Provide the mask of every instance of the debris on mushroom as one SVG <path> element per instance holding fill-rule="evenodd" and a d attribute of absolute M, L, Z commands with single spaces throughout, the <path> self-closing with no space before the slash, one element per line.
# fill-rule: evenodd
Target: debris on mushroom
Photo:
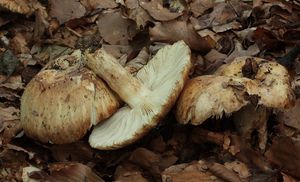
<path fill-rule="evenodd" d="M 257 87 L 253 81 L 244 78 L 209 75 L 202 76 L 196 77 L 188 81 L 183 90 L 177 102 L 177 106 L 176 117 L 179 123 L 184 124 L 188 124 L 189 122 L 194 125 L 200 125 L 206 120 L 211 117 L 222 118 L 223 114 L 228 115 L 240 109 L 251 102 L 246 96 L 255 96 L 256 92 L 255 91 Z"/>
<path fill-rule="evenodd" d="M 21 99 L 21 123 L 26 135 L 42 142 L 49 142 L 57 144 L 68 143 L 73 142 L 83 137 L 91 126 L 107 118 L 119 108 L 120 102 L 117 96 L 107 87 L 105 83 L 90 70 L 80 65 L 81 59 L 81 51 L 76 51 L 71 55 L 67 55 L 59 58 L 36 75 L 29 83 L 25 89 Z"/>
<path fill-rule="evenodd" d="M 232 62 L 222 66 L 216 71 L 214 75 L 196 77 L 187 83 L 178 101 L 176 115 L 178 122 L 185 124 L 190 123 L 196 125 L 203 123 L 207 118 L 214 117 L 221 118 L 223 114 L 228 115 L 234 112 L 234 120 L 241 135 L 247 138 L 251 137 L 252 131 L 256 129 L 259 133 L 259 148 L 264 150 L 266 143 L 266 126 L 268 118 L 268 108 L 272 108 L 283 109 L 291 106 L 294 99 L 294 95 L 291 86 L 288 72 L 284 67 L 277 63 L 258 58 L 246 57 L 239 57 Z"/>
<path fill-rule="evenodd" d="M 245 77 L 254 80 L 259 88 L 258 94 L 260 97 L 258 104 L 266 107 L 275 108 L 287 108 L 291 106 L 295 97 L 293 91 L 291 87 L 290 78 L 288 71 L 281 65 L 276 62 L 270 61 L 263 59 L 255 57 L 238 57 L 228 64 L 223 65 L 217 70 L 215 74 L 218 75 L 228 76 Z"/>
<path fill-rule="evenodd" d="M 182 40 L 174 44 L 166 46 L 159 50 L 157 54 L 142 68 L 138 72 L 136 77 L 131 76 L 128 71 L 123 68 L 115 59 L 104 51 L 100 50 L 92 54 L 87 54 L 87 66 L 91 68 L 96 74 L 106 81 L 110 88 L 116 92 L 124 102 L 128 104 L 120 109 L 112 116 L 102 123 L 96 126 L 89 137 L 89 143 L 94 148 L 106 150 L 116 149 L 132 143 L 138 140 L 154 127 L 158 124 L 158 123 L 167 113 L 171 109 L 183 87 L 191 67 L 190 54 L 190 49 Z"/>
<path fill-rule="evenodd" d="M 295 97 L 292 90 L 290 81 L 290 77 L 288 71 L 281 65 L 275 62 L 269 61 L 262 59 L 254 57 L 239 57 L 229 64 L 225 64 L 218 69 L 215 74 L 219 75 L 232 76 L 245 77 L 249 78 L 257 83 L 259 92 L 258 96 L 259 103 L 250 104 L 234 114 L 233 120 L 237 130 L 240 135 L 243 136 L 246 140 L 250 140 L 253 133 L 253 131 L 257 131 L 258 137 L 258 145 L 261 150 L 264 151 L 266 146 L 267 140 L 267 123 L 269 116 L 271 110 L 267 108 L 273 108 L 282 109 L 291 107 L 294 101 Z"/>

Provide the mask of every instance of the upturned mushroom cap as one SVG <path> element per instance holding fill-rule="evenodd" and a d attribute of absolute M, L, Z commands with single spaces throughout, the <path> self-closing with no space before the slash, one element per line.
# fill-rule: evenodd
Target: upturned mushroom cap
<path fill-rule="evenodd" d="M 89 142 L 92 147 L 105 150 L 116 149 L 132 143 L 144 136 L 148 131 L 157 125 L 159 121 L 163 118 L 173 105 L 184 85 L 191 67 L 190 56 L 190 49 L 182 40 L 170 46 L 166 46 L 158 51 L 158 53 L 137 73 L 136 78 L 131 76 L 125 69 L 121 67 L 115 59 L 103 51 L 99 51 L 92 55 L 87 55 L 87 65 L 99 76 L 105 80 L 108 84 L 128 105 L 123 107 L 111 117 L 104 122 L 96 126 L 90 135 Z"/>
<path fill-rule="evenodd" d="M 211 75 L 202 76 L 196 77 L 188 81 L 183 90 L 177 102 L 176 115 L 177 121 L 182 124 L 190 123 L 194 125 L 200 125 L 206 120 L 211 117 L 221 118 L 224 114 L 229 115 L 233 112 L 237 111 L 252 101 L 248 97 L 254 96 L 255 98 L 256 85 L 254 82 L 248 79 L 234 77 L 220 76 Z"/>
<path fill-rule="evenodd" d="M 215 73 L 215 75 L 232 76 L 243 77 L 247 77 L 253 80 L 257 83 L 259 91 L 258 94 L 260 97 L 258 104 L 266 107 L 273 108 L 286 108 L 291 106 L 295 98 L 293 91 L 291 87 L 290 78 L 289 74 L 285 67 L 275 62 L 255 57 L 238 57 L 231 62 L 220 67 Z"/>
<path fill-rule="evenodd" d="M 57 144 L 68 143 L 73 142 L 83 137 L 90 127 L 107 118 L 118 109 L 120 104 L 118 98 L 106 85 L 103 81 L 99 78 L 90 70 L 79 65 L 77 60 L 81 59 L 81 54 L 60 57 L 51 67 L 58 67 L 61 69 L 54 69 L 54 68 L 43 70 L 34 77 L 27 86 L 21 98 L 21 123 L 26 135 L 32 138 L 45 142 L 51 142 Z"/>
<path fill-rule="evenodd" d="M 216 71 L 215 75 L 205 76 L 201 76 L 194 78 L 187 83 L 180 96 L 177 105 L 176 116 L 179 123 L 186 124 L 190 122 L 195 125 L 199 125 L 209 118 L 214 117 L 221 118 L 224 112 L 227 115 L 239 110 L 244 106 L 250 103 L 257 105 L 261 105 L 265 107 L 276 108 L 284 108 L 290 106 L 294 100 L 294 96 L 290 84 L 288 71 L 284 67 L 277 63 L 258 58 L 246 57 L 239 57 L 229 64 L 225 64 Z"/>

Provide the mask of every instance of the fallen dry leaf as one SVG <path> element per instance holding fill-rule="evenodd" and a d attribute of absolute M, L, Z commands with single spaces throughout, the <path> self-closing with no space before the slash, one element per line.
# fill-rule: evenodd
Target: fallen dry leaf
<path fill-rule="evenodd" d="M 60 24 L 63 24 L 68 21 L 73 19 L 80 18 L 85 15 L 86 11 L 84 7 L 79 1 L 71 0 L 66 0 L 62 1 L 58 0 L 49 0 L 50 9 L 49 12 L 49 16 L 58 20 Z"/>
<path fill-rule="evenodd" d="M 12 107 L 8 107 L 6 108 L 0 107 L 0 123 L 7 121 L 9 121 L 18 120 L 20 116 L 20 110 L 16 108 Z"/>
<path fill-rule="evenodd" d="M 295 101 L 295 105 L 291 108 L 285 110 L 279 113 L 278 112 L 277 119 L 281 122 L 282 122 L 288 126 L 294 127 L 295 128 L 299 130 L 300 130 L 300 114 L 299 110 L 300 104 L 300 99 L 298 99 Z"/>
<path fill-rule="evenodd" d="M 48 166 L 48 168 L 50 172 L 50 174 L 46 174 L 41 171 L 41 172 L 37 171 L 33 172 L 28 176 L 39 181 L 45 181 L 54 182 L 59 181 L 72 182 L 93 181 L 105 182 L 98 175 L 91 170 L 91 168 L 87 166 L 80 163 L 77 163 L 70 162 L 66 163 L 53 163 Z"/>
<path fill-rule="evenodd" d="M 125 182 L 148 182 L 148 180 L 144 177 L 141 169 L 134 165 L 129 163 L 124 163 L 126 164 L 122 164 L 117 167 L 114 176 L 116 181 Z"/>
<path fill-rule="evenodd" d="M 143 148 L 139 148 L 132 152 L 132 153 L 130 157 L 129 156 L 129 161 L 141 167 L 150 171 L 155 177 L 159 176 L 160 173 L 159 164 L 161 160 L 161 156 L 147 149 Z"/>
<path fill-rule="evenodd" d="M 169 21 L 174 19 L 182 15 L 182 13 L 176 12 L 172 12 L 163 6 L 162 1 L 160 0 L 140 0 L 140 6 L 146 10 L 155 20 L 162 21 Z"/>
<path fill-rule="evenodd" d="M 118 4 L 113 0 L 80 0 L 80 2 L 88 11 L 92 11 L 99 8 L 99 9 L 101 8 L 102 9 L 106 9 L 110 8 L 110 9 L 118 7 Z"/>
<path fill-rule="evenodd" d="M 204 161 L 200 161 L 196 162 L 195 160 L 195 162 L 187 163 L 180 164 L 172 166 L 163 171 L 162 176 L 162 181 L 165 182 L 170 182 L 168 181 L 177 182 L 184 182 L 188 181 L 193 182 L 204 182 L 202 181 L 211 182 L 220 182 L 224 181 L 215 176 L 209 171 L 207 170 L 208 168 L 205 163 Z"/>
<path fill-rule="evenodd" d="M 269 149 L 265 154 L 267 158 L 272 164 L 277 166 L 278 167 L 284 172 L 298 179 L 300 179 L 300 159 L 299 155 L 300 151 L 300 144 L 299 140 L 294 140 L 289 137 L 283 136 L 279 136 L 281 137 L 276 137 L 273 139 L 273 143 Z"/>
<path fill-rule="evenodd" d="M 206 166 L 207 166 L 209 171 L 213 174 L 219 178 L 224 179 L 226 181 L 237 182 L 241 182 L 241 180 L 237 174 L 233 171 L 229 169 L 227 169 L 224 165 L 214 162 L 205 162 Z"/>
<path fill-rule="evenodd" d="M 115 11 L 111 11 L 103 12 L 99 17 L 97 23 L 99 30 L 99 31 L 101 35 L 105 41 L 112 45 L 127 45 L 131 39 L 135 36 L 137 32 L 135 23 L 131 20 L 123 18 L 120 10 L 113 10 Z"/>
<path fill-rule="evenodd" d="M 201 15 L 207 10 L 214 7 L 214 3 L 213 0 L 192 0 L 189 5 L 190 5 L 191 11 L 195 17 L 197 17 Z"/>
<path fill-rule="evenodd" d="M 214 45 L 209 44 L 209 42 L 204 38 L 197 34 L 197 33 L 193 28 L 192 24 L 185 21 L 171 21 L 167 22 L 161 22 L 163 23 L 156 22 L 154 27 L 149 29 L 149 31 L 150 37 L 152 41 L 156 41 L 169 43 L 173 43 L 180 40 L 184 40 L 186 44 L 188 44 L 192 49 L 197 50 L 202 52 L 206 52 L 211 49 Z"/>
<path fill-rule="evenodd" d="M 251 174 L 249 168 L 243 163 L 237 160 L 235 161 L 229 162 L 225 162 L 224 165 L 226 168 L 231 170 L 232 171 L 236 172 L 241 179 L 245 180 L 251 176 Z"/>
<path fill-rule="evenodd" d="M 146 26 L 147 22 L 151 21 L 152 19 L 145 9 L 143 9 L 140 5 L 140 1 L 138 0 L 126 0 L 125 3 L 127 10 L 126 9 L 127 16 L 128 18 L 133 20 L 135 21 L 137 26 L 139 29 L 143 29 Z"/>

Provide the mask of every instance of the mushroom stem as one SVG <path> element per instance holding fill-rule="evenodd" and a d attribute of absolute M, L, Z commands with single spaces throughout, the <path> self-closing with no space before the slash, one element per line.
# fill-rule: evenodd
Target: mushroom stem
<path fill-rule="evenodd" d="M 88 67 L 92 70 L 100 77 L 106 81 L 110 88 L 116 92 L 124 102 L 125 101 L 131 108 L 139 106 L 151 92 L 147 87 L 145 87 L 141 81 L 131 75 L 126 69 L 121 66 L 115 58 L 107 53 L 103 50 L 99 50 L 92 54 L 88 53 L 86 55 L 86 63 Z"/>

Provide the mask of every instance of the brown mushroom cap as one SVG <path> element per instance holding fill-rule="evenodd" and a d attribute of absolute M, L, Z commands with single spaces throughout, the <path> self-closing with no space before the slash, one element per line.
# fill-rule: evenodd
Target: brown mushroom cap
<path fill-rule="evenodd" d="M 68 143 L 73 142 L 83 137 L 90 127 L 107 118 L 119 108 L 120 104 L 118 98 L 106 85 L 102 80 L 97 77 L 93 72 L 86 68 L 81 67 L 76 64 L 68 66 L 64 69 L 55 69 L 43 70 L 34 77 L 27 86 L 21 98 L 21 123 L 25 132 L 25 134 L 32 138 L 37 139 L 43 142 L 51 142 L 57 144 Z M 73 55 L 66 55 L 56 62 L 61 63 L 65 60 L 80 59 Z"/>
<path fill-rule="evenodd" d="M 216 71 L 215 75 L 206 76 L 202 76 L 194 78 L 187 83 L 178 101 L 176 115 L 178 122 L 185 124 L 189 122 L 195 125 L 199 125 L 207 119 L 211 117 L 222 117 L 223 113 L 227 114 L 227 115 L 239 110 L 248 103 L 252 103 L 255 105 L 261 105 L 265 107 L 276 108 L 284 108 L 292 105 L 294 98 L 290 83 L 289 75 L 287 71 L 284 67 L 277 63 L 258 58 L 246 57 L 239 57 L 229 64 L 225 64 Z"/>
<path fill-rule="evenodd" d="M 264 105 L 265 107 L 276 108 L 285 108 L 291 106 L 295 98 L 293 91 L 291 87 L 290 78 L 288 71 L 281 65 L 275 62 L 255 57 L 239 57 L 234 59 L 231 63 L 223 65 L 215 72 L 215 75 L 230 76 L 244 77 L 248 74 L 251 78 L 250 79 L 254 80 L 257 84 L 259 88 L 258 96 L 260 96 L 259 105 Z M 245 73 L 248 70 L 253 73 Z"/>
<path fill-rule="evenodd" d="M 188 81 L 183 90 L 177 102 L 176 117 L 179 123 L 186 124 L 190 122 L 194 125 L 199 125 L 209 118 L 212 117 L 221 118 L 223 114 L 229 115 L 233 112 L 237 111 L 250 102 L 248 97 L 255 94 L 256 86 L 254 82 L 248 79 L 234 77 L 220 76 L 211 75 L 202 76 L 196 77 Z"/>

